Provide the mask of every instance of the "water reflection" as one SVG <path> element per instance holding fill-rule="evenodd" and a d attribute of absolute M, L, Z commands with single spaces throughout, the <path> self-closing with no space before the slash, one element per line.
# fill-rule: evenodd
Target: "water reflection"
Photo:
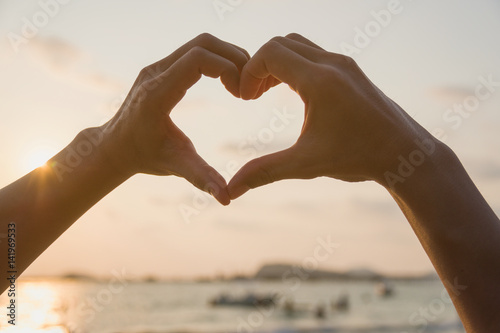
<path fill-rule="evenodd" d="M 17 281 L 16 304 L 16 313 L 15 326 L 11 325 L 5 320 L 0 321 L 0 330 L 3 332 L 19 332 L 28 333 L 32 332 L 55 333 L 69 333 L 66 323 L 68 320 L 68 297 L 69 289 L 73 289 L 78 286 L 73 283 L 69 283 L 61 281 Z M 5 292 L 0 298 L 0 304 L 2 308 L 8 304 L 10 300 Z M 70 291 L 74 295 L 75 290 Z"/>
<path fill-rule="evenodd" d="M 84 333 L 125 332 L 233 332 L 242 331 L 265 332 L 281 332 L 285 329 L 290 332 L 362 332 L 366 333 L 414 331 L 421 328 L 413 325 L 408 319 L 423 306 L 429 306 L 431 300 L 439 300 L 445 287 L 437 280 L 414 282 L 397 282 L 394 297 L 377 297 L 374 293 L 374 283 L 367 281 L 354 282 L 346 281 L 303 282 L 297 290 L 290 292 L 287 284 L 274 281 L 235 281 L 231 282 L 183 283 L 128 281 L 124 286 L 109 281 L 66 279 L 48 280 L 18 281 L 17 289 L 19 297 L 16 301 L 16 327 L 9 325 L 5 314 L 0 321 L 0 332 Z M 213 307 L 208 304 L 210 299 L 228 290 L 243 293 L 253 290 L 256 294 L 282 293 L 295 300 L 293 306 L 286 307 L 282 304 L 268 309 L 257 307 Z M 425 332 L 454 333 L 464 332 L 452 305 L 444 302 L 439 313 L 433 313 L 435 320 L 427 324 Z M 340 311 L 346 300 L 335 303 L 335 311 L 328 304 L 333 299 L 341 299 L 341 292 L 348 295 L 348 311 Z M 4 309 L 9 300 L 5 292 L 0 298 L 0 308 Z M 314 313 L 310 309 L 317 309 L 317 304 L 322 304 L 322 310 Z M 260 324 L 254 327 L 257 318 Z"/>

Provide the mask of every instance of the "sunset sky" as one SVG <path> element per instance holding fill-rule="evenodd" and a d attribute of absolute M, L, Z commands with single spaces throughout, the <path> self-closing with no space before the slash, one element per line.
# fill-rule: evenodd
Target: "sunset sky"
<path fill-rule="evenodd" d="M 500 3 L 494 0 L 474 1 L 403 0 L 399 1 L 266 1 L 262 0 L 152 1 L 60 1 L 53 0 L 29 1 L 0 0 L 0 183 L 2 187 L 17 179 L 67 145 L 80 130 L 103 123 L 114 114 L 141 69 L 164 57 L 200 33 L 207 32 L 247 49 L 251 54 L 272 37 L 296 31 L 332 52 L 350 52 L 371 80 L 430 131 L 445 133 L 444 141 L 456 151 L 473 179 L 496 212 L 500 214 Z M 75 272 L 106 276 L 116 269 L 125 269 L 129 276 L 191 277 L 253 272 L 263 263 L 286 262 L 299 264 L 313 255 L 319 239 L 330 239 L 339 246 L 329 258 L 319 264 L 321 268 L 345 270 L 366 267 L 389 273 L 424 273 L 433 269 L 430 262 L 396 204 L 384 189 L 373 183 L 350 184 L 325 178 L 308 181 L 288 180 L 252 191 L 225 207 L 195 189 L 184 179 L 136 175 L 94 206 L 29 267 L 25 275 L 53 275 Z M 298 136 L 303 121 L 303 103 L 286 85 L 276 87 L 257 101 L 239 101 L 226 91 L 218 80 L 203 78 L 171 113 L 174 121 L 192 139 L 200 154 L 229 180 L 236 170 L 255 154 L 261 155 L 288 147 Z M 456 106 L 466 108 L 485 79 L 497 83 L 481 89 L 490 93 L 471 112 L 458 113 Z M 285 112 L 292 114 L 283 131 L 267 136 L 271 119 Z M 197 212 L 187 218 L 181 212 L 187 210 Z"/>

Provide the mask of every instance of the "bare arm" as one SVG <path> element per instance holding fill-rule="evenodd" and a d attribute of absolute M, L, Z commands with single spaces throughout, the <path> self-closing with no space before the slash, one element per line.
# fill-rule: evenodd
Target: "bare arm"
<path fill-rule="evenodd" d="M 500 332 L 500 321 L 498 314 L 500 303 L 500 223 L 496 215 L 484 199 L 453 152 L 446 147 L 437 147 L 435 152 L 403 183 L 388 189 L 404 213 L 436 269 L 448 292 L 468 332 Z"/>
<path fill-rule="evenodd" d="M 500 299 L 500 222 L 483 198 L 452 151 L 433 137 L 376 87 L 349 57 L 327 52 L 300 35 L 292 35 L 274 38 L 262 47 L 245 66 L 241 75 L 241 94 L 244 99 L 257 98 L 274 85 L 284 82 L 300 95 L 305 105 L 305 118 L 302 131 L 296 143 L 288 149 L 250 161 L 231 180 L 228 187 L 231 198 L 237 198 L 250 189 L 283 179 L 307 179 L 324 176 L 350 181 L 375 181 L 388 189 L 403 211 L 446 287 L 468 332 L 500 332 L 498 314 Z M 400 157 L 413 159 L 418 166 L 401 177 L 398 172 Z"/>
<path fill-rule="evenodd" d="M 118 169 L 111 165 L 107 159 L 104 147 L 111 144 L 104 139 L 99 145 L 90 145 L 89 138 L 96 139 L 102 135 L 100 128 L 83 130 L 70 144 L 48 162 L 45 166 L 38 168 L 15 182 L 0 190 L 0 225 L 4 232 L 10 228 L 10 234 L 14 234 L 15 246 L 11 248 L 11 259 L 15 258 L 13 267 L 7 264 L 8 241 L 3 241 L 0 245 L 1 259 L 0 263 L 2 278 L 0 283 L 2 293 L 7 285 L 7 277 L 17 277 L 56 239 L 75 221 L 99 200 L 132 175 L 130 172 Z M 83 147 L 88 145 L 91 151 L 89 155 L 82 157 L 76 153 L 78 146 Z M 73 161 L 66 158 L 69 156 L 75 157 Z M 7 274 L 7 270 L 15 272 Z"/>
<path fill-rule="evenodd" d="M 125 101 L 113 119 L 101 127 L 85 129 L 65 148 L 48 162 L 46 166 L 39 168 L 8 186 L 0 190 L 0 233 L 7 234 L 15 224 L 15 267 L 9 267 L 7 257 L 10 245 L 4 238 L 0 244 L 0 291 L 4 291 L 8 285 L 9 270 L 15 270 L 17 277 L 52 243 L 84 213 L 109 192 L 136 173 L 145 173 L 159 175 L 175 175 L 183 177 L 199 188 L 210 193 L 222 204 L 229 204 L 229 199 L 224 178 L 197 154 L 193 144 L 171 120 L 170 113 L 186 92 L 201 76 L 220 77 L 222 82 L 233 95 L 239 96 L 239 72 L 250 56 L 243 49 L 204 34 L 192 40 L 164 59 L 142 70 Z"/>

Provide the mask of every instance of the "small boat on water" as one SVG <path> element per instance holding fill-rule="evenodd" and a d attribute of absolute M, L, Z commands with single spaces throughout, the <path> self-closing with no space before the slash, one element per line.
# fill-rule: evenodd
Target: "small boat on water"
<path fill-rule="evenodd" d="M 231 296 L 226 294 L 223 294 L 210 300 L 209 304 L 213 306 L 260 306 L 270 306 L 275 304 L 275 300 L 277 296 L 274 294 L 262 294 L 260 295 L 252 293 L 248 293 L 240 297 Z"/>
<path fill-rule="evenodd" d="M 336 300 L 332 300 L 331 305 L 332 310 L 340 312 L 345 312 L 349 310 L 350 303 L 349 302 L 349 298 L 348 294 L 341 294 Z"/>
<path fill-rule="evenodd" d="M 392 284 L 390 282 L 386 281 L 381 281 L 375 286 L 376 292 L 377 294 L 382 297 L 388 297 L 393 296 L 394 292 L 394 288 Z"/>

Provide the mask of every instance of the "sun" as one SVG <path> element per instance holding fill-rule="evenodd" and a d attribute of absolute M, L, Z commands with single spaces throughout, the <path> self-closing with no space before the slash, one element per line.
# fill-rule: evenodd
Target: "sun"
<path fill-rule="evenodd" d="M 29 148 L 26 152 L 22 162 L 22 168 L 24 172 L 30 172 L 40 167 L 45 165 L 45 164 L 51 157 L 55 155 L 56 151 L 53 145 L 47 144 L 35 144 Z"/>

